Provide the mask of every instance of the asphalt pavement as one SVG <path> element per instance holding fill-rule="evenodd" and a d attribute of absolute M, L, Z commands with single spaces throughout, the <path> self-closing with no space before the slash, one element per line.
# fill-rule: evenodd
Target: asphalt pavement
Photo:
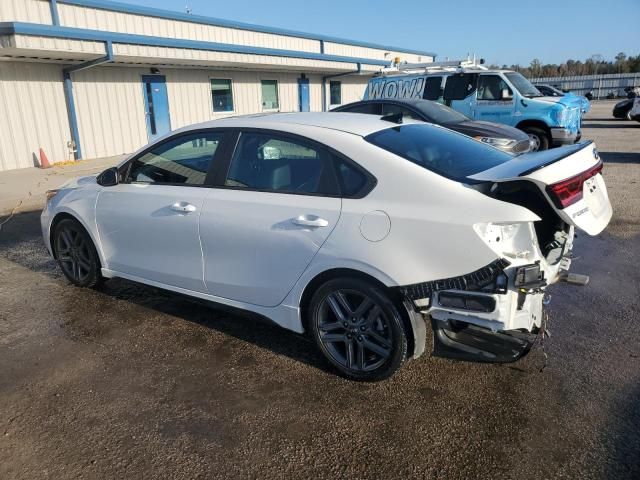
<path fill-rule="evenodd" d="M 587 287 L 552 286 L 549 319 L 552 336 L 521 361 L 506 365 L 464 363 L 425 356 L 409 363 L 391 380 L 373 384 L 353 383 L 335 375 L 309 341 L 247 315 L 226 312 L 177 295 L 122 280 L 111 280 L 98 290 L 81 290 L 68 284 L 46 252 L 39 235 L 39 211 L 17 213 L 0 231 L 0 479 L 82 478 L 320 478 L 549 479 L 569 478 L 638 479 L 640 470 L 640 123 L 611 119 L 612 102 L 598 102 L 584 123 L 584 138 L 595 140 L 605 162 L 604 172 L 615 215 L 607 231 L 595 237 L 578 235 L 572 271 L 591 275 Z"/>

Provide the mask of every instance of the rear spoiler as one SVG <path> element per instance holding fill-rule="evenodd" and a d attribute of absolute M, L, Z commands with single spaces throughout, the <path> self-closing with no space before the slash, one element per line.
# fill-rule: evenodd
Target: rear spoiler
<path fill-rule="evenodd" d="M 586 141 L 574 145 L 547 150 L 539 152 L 526 153 L 515 157 L 511 160 L 487 170 L 475 174 L 468 177 L 468 179 L 480 182 L 487 181 L 494 181 L 498 179 L 512 178 L 525 176 L 565 158 L 592 145 L 593 141 Z"/>

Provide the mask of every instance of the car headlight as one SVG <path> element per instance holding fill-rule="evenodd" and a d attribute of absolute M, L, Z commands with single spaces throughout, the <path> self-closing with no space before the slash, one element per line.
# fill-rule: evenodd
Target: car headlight
<path fill-rule="evenodd" d="M 516 144 L 516 140 L 506 138 L 488 137 L 476 136 L 475 139 L 479 141 L 490 145 L 499 148 L 509 148 Z"/>

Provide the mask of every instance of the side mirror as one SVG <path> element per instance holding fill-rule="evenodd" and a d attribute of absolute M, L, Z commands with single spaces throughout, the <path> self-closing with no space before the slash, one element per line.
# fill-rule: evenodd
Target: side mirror
<path fill-rule="evenodd" d="M 512 100 L 513 98 L 513 96 L 509 89 L 505 89 L 507 88 L 501 90 L 501 99 L 504 100 Z"/>
<path fill-rule="evenodd" d="M 119 172 L 117 167 L 111 167 L 101 173 L 97 177 L 97 183 L 102 186 L 106 187 L 118 185 L 119 181 Z"/>

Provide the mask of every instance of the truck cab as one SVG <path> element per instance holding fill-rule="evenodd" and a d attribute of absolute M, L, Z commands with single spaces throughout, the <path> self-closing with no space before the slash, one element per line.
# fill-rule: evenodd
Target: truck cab
<path fill-rule="evenodd" d="M 545 150 L 552 147 L 576 143 L 581 137 L 581 105 L 579 100 L 568 97 L 548 97 L 539 92 L 536 87 L 518 72 L 506 70 L 490 70 L 474 62 L 441 62 L 428 64 L 403 64 L 384 70 L 370 80 L 364 95 L 364 99 L 391 98 L 421 98 L 438 101 L 476 120 L 500 123 L 518 128 L 529 135 L 534 150 Z"/>

